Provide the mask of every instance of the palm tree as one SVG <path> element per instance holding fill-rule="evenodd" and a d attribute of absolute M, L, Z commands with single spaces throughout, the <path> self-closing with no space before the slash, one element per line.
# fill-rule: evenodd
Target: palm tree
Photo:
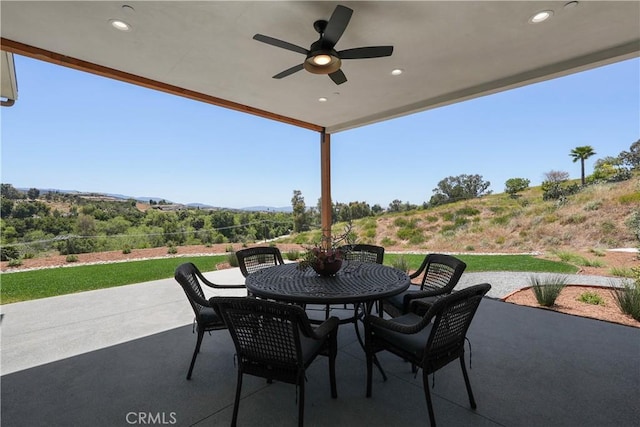
<path fill-rule="evenodd" d="M 581 183 L 584 187 L 585 183 L 585 172 L 584 161 L 591 156 L 596 154 L 592 146 L 580 146 L 571 150 L 570 156 L 573 158 L 573 162 L 581 161 Z"/>

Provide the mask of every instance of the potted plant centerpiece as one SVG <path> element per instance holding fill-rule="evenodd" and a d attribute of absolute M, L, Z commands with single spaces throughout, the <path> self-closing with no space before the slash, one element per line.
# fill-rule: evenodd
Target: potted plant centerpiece
<path fill-rule="evenodd" d="M 323 235 L 319 244 L 315 244 L 313 247 L 307 248 L 307 251 L 303 254 L 302 259 L 298 264 L 298 269 L 304 270 L 311 268 L 318 274 L 324 276 L 331 276 L 336 274 L 342 266 L 343 260 L 345 255 L 344 250 L 340 248 L 340 243 L 349 244 L 352 237 L 351 232 L 351 223 L 345 227 L 345 232 L 335 238 L 330 236 Z"/>

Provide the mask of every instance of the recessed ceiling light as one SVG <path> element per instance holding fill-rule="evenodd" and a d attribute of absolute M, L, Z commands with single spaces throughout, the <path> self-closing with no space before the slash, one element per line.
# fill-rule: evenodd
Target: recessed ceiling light
<path fill-rule="evenodd" d="M 570 9 L 575 7 L 578 6 L 579 2 L 577 1 L 571 1 L 567 3 L 564 6 L 565 9 Z"/>
<path fill-rule="evenodd" d="M 113 19 L 109 21 L 109 22 L 113 28 L 114 28 L 120 31 L 129 31 L 131 30 L 131 26 L 127 23 L 121 20 L 115 19 Z"/>
<path fill-rule="evenodd" d="M 317 99 L 319 100 L 317 101 L 321 102 L 325 102 L 329 99 L 325 97 L 321 97 Z"/>
<path fill-rule="evenodd" d="M 403 70 L 401 69 L 395 69 L 391 71 L 391 75 L 396 76 L 398 76 L 402 74 L 403 72 Z"/>
<path fill-rule="evenodd" d="M 547 20 L 553 15 L 553 11 L 549 10 L 544 10 L 546 11 L 542 11 L 538 12 L 532 16 L 529 20 L 530 23 L 540 23 Z"/>

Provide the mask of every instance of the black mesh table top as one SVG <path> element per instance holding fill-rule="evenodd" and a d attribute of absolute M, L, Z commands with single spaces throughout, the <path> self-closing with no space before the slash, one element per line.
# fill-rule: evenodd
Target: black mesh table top
<path fill-rule="evenodd" d="M 355 261 L 344 261 L 341 270 L 334 276 L 319 276 L 313 269 L 299 270 L 296 263 L 289 263 L 259 270 L 247 276 L 245 283 L 249 292 L 255 296 L 289 302 L 311 304 L 337 304 L 370 302 L 397 294 L 407 289 L 410 284 L 409 276 L 405 273 L 391 267 L 373 263 L 366 263 Z"/>

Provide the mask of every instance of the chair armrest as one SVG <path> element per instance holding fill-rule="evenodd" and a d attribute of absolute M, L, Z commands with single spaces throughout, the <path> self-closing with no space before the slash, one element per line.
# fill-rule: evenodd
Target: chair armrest
<path fill-rule="evenodd" d="M 409 275 L 409 277 L 411 280 L 416 278 L 420 276 L 421 275 L 423 271 L 422 270 L 418 270 L 413 273 Z M 413 285 L 417 285 L 419 286 L 421 284 L 412 283 Z"/>
<path fill-rule="evenodd" d="M 246 288 L 246 285 L 242 284 L 233 285 L 229 285 L 225 284 L 226 285 L 216 284 L 214 283 L 205 278 L 203 274 L 198 274 L 199 278 L 203 284 L 211 288 L 216 289 L 221 289 L 242 288 Z"/>
<path fill-rule="evenodd" d="M 321 324 L 317 327 L 313 328 L 313 327 L 310 328 L 311 332 L 310 337 L 316 339 L 323 339 L 329 334 L 337 329 L 339 325 L 340 320 L 337 316 L 332 316 L 326 320 Z"/>

